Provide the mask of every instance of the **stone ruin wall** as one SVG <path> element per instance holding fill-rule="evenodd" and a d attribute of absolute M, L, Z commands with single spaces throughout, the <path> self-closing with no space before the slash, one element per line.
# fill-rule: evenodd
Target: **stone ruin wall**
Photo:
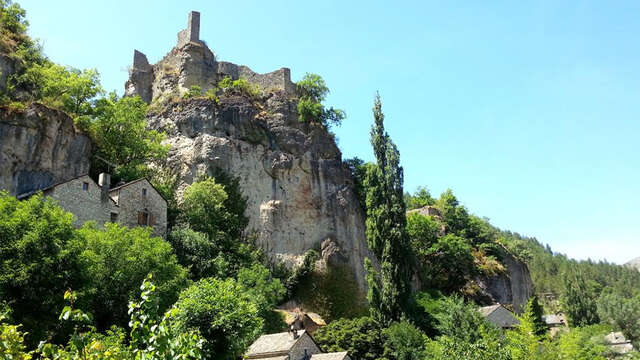
<path fill-rule="evenodd" d="M 193 86 L 198 86 L 204 91 L 214 88 L 220 80 L 228 76 L 235 80 L 243 77 L 249 82 L 258 86 L 264 91 L 282 90 L 289 94 L 294 95 L 296 91 L 296 85 L 291 81 L 290 70 L 286 67 L 263 75 L 255 72 L 248 67 L 227 62 L 218 62 L 213 53 L 199 37 L 200 27 L 200 14 L 196 12 L 191 12 L 188 19 L 187 28 L 179 32 L 177 45 L 164 58 L 154 65 L 149 64 L 146 56 L 138 50 L 134 50 L 133 65 L 130 72 L 130 77 L 125 86 L 125 95 L 130 96 L 139 95 L 145 102 L 150 103 L 164 95 L 176 93 L 180 94 L 186 92 Z"/>

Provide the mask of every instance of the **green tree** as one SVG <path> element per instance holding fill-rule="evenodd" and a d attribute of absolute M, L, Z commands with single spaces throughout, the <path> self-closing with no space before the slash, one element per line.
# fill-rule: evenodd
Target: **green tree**
<path fill-rule="evenodd" d="M 258 311 L 258 315 L 265 320 L 265 327 L 272 324 L 267 324 L 267 321 L 274 321 L 273 316 L 273 310 L 284 298 L 287 292 L 286 289 L 279 279 L 274 278 L 266 267 L 260 264 L 255 264 L 250 267 L 241 269 L 237 275 L 237 282 L 244 287 L 246 292 L 252 300 L 257 305 Z"/>
<path fill-rule="evenodd" d="M 370 317 L 362 317 L 353 319 L 340 319 L 332 322 L 327 326 L 319 328 L 313 335 L 315 341 L 324 351 L 331 352 L 348 351 L 351 358 L 361 360 L 375 360 L 384 358 L 385 343 L 386 339 L 384 334 L 378 323 Z"/>
<path fill-rule="evenodd" d="M 119 98 L 112 92 L 109 97 L 98 100 L 92 117 L 87 116 L 78 119 L 79 126 L 88 130 L 97 148 L 92 159 L 92 172 L 96 174 L 100 172 L 111 172 L 115 178 L 128 181 L 149 175 L 148 162 L 165 160 L 169 147 L 162 144 L 166 134 L 153 130 L 148 130 L 146 119 L 147 105 L 138 97 L 127 97 Z M 115 165 L 113 169 L 105 161 Z"/>
<path fill-rule="evenodd" d="M 32 345 L 38 340 L 52 334 L 57 321 L 57 314 L 63 303 L 63 293 L 67 288 L 82 289 L 87 280 L 83 270 L 83 266 L 79 259 L 80 247 L 73 225 L 73 216 L 65 212 L 50 199 L 45 199 L 40 195 L 35 195 L 26 200 L 20 201 L 0 191 L 0 299 L 7 302 L 11 309 L 13 319 L 22 325 L 27 334 L 28 343 Z"/>
<path fill-rule="evenodd" d="M 449 234 L 437 239 L 431 246 L 428 246 L 428 242 L 413 241 L 415 252 L 422 269 L 420 273 L 426 288 L 438 289 L 446 293 L 452 293 L 458 290 L 468 282 L 476 272 L 472 248 L 466 239 L 452 234 Z"/>
<path fill-rule="evenodd" d="M 534 295 L 530 297 L 525 308 L 525 313 L 530 313 L 532 318 L 534 329 L 534 333 L 538 336 L 543 336 L 547 331 L 546 325 L 543 319 L 543 315 L 544 311 L 542 306 L 539 301 L 538 297 L 534 293 Z"/>
<path fill-rule="evenodd" d="M 367 210 L 366 227 L 366 233 L 369 246 L 381 264 L 380 280 L 379 303 L 371 314 L 383 324 L 388 324 L 392 321 L 400 319 L 406 307 L 410 291 L 409 284 L 411 267 L 406 264 L 407 255 L 410 249 L 406 232 L 406 210 L 403 194 L 403 170 L 400 164 L 399 152 L 384 127 L 384 116 L 379 95 L 376 95 L 373 111 L 375 121 L 371 131 L 371 141 L 376 159 L 376 166 L 369 169 L 366 178 L 366 206 Z"/>
<path fill-rule="evenodd" d="M 482 338 L 482 332 L 487 324 L 475 305 L 470 303 L 465 303 L 463 299 L 458 297 L 443 297 L 438 307 L 439 311 L 434 316 L 438 321 L 436 328 L 440 334 L 455 340 L 470 343 L 474 343 L 478 341 Z"/>
<path fill-rule="evenodd" d="M 407 209 L 409 210 L 421 208 L 426 206 L 435 205 L 435 199 L 431 195 L 427 188 L 422 186 L 417 189 L 414 194 L 405 193 L 405 201 L 407 205 Z"/>
<path fill-rule="evenodd" d="M 427 339 L 424 333 L 407 321 L 402 321 L 400 322 L 392 323 L 388 328 L 383 330 L 386 340 L 385 344 L 386 352 L 398 360 L 421 360 L 425 358 L 425 343 Z"/>
<path fill-rule="evenodd" d="M 186 360 L 203 359 L 202 349 L 204 344 L 204 340 L 197 331 L 183 331 L 178 328 L 174 318 L 176 311 L 174 307 L 162 315 L 159 311 L 160 300 L 156 292 L 156 288 L 151 282 L 152 276 L 150 275 L 142 283 L 140 300 L 129 304 L 130 319 L 129 324 L 131 331 L 128 340 L 121 328 L 114 328 L 103 334 L 95 332 L 91 327 L 76 326 L 76 330 L 65 347 L 43 342 L 38 346 L 37 353 L 42 359 L 51 360 L 171 360 L 177 359 Z M 88 315 L 73 306 L 75 295 L 69 291 L 64 294 L 71 303 L 62 310 L 60 320 L 77 324 L 87 323 Z"/>
<path fill-rule="evenodd" d="M 536 328 L 535 317 L 533 313 L 533 307 L 528 307 L 523 315 L 517 319 L 520 321 L 515 330 L 507 331 L 506 335 L 508 342 L 508 350 L 513 360 L 548 359 L 552 359 L 552 353 L 549 342 L 544 340 L 536 334 Z"/>
<path fill-rule="evenodd" d="M 2 354 L 4 359 L 19 360 L 29 360 L 33 357 L 28 353 L 24 344 L 24 338 L 25 334 L 19 330 L 20 326 L 8 324 L 6 322 L 6 318 L 4 314 L 0 314 L 0 354 Z"/>
<path fill-rule="evenodd" d="M 107 223 L 103 231 L 88 223 L 78 232 L 84 241 L 83 250 L 79 257 L 86 264 L 87 274 L 91 280 L 89 288 L 83 297 L 90 304 L 88 308 L 92 314 L 99 329 L 103 330 L 114 324 L 123 327 L 128 323 L 127 304 L 138 292 L 140 284 L 149 273 L 153 274 L 157 287 L 161 311 L 166 310 L 176 301 L 181 290 L 188 285 L 187 271 L 179 265 L 170 244 L 158 237 L 152 237 L 150 228 L 137 227 L 133 228 Z"/>
<path fill-rule="evenodd" d="M 599 317 L 603 322 L 607 322 L 615 328 L 620 329 L 628 340 L 630 340 L 638 347 L 640 339 L 640 294 L 630 298 L 626 298 L 610 289 L 606 289 L 600 296 L 597 302 L 597 306 Z"/>
<path fill-rule="evenodd" d="M 607 358 L 603 355 L 608 352 L 608 347 L 604 343 L 604 337 L 610 330 L 607 326 L 599 325 L 594 325 L 590 326 L 573 328 L 569 331 L 560 333 L 559 338 L 554 341 L 554 350 L 557 355 L 557 359 L 562 360 L 603 360 Z M 611 354 L 613 358 L 616 354 Z"/>
<path fill-rule="evenodd" d="M 561 298 L 562 307 L 572 326 L 576 327 L 597 324 L 599 320 L 597 312 L 597 303 L 598 285 L 592 280 L 590 280 L 580 273 L 566 274 L 564 278 L 564 283 L 565 291 Z"/>
<path fill-rule="evenodd" d="M 323 104 L 329 91 L 324 80 L 319 75 L 307 73 L 297 84 L 298 91 L 300 95 L 297 106 L 298 113 L 300 122 L 317 122 L 326 126 L 331 125 L 335 125 L 339 126 L 346 116 L 343 110 L 335 109 L 331 107 L 327 109 Z"/>
<path fill-rule="evenodd" d="M 259 316 L 259 308 L 247 292 L 246 288 L 232 279 L 221 280 L 213 278 L 208 278 L 201 280 L 181 293 L 176 306 L 177 310 L 175 316 L 177 323 L 183 331 L 192 330 L 198 330 L 207 341 L 204 348 L 206 357 L 210 359 L 222 359 L 233 358 L 241 356 L 251 342 L 258 336 L 263 325 L 263 321 Z"/>
<path fill-rule="evenodd" d="M 446 336 L 439 336 L 436 341 L 427 341 L 426 351 L 427 355 L 426 359 L 435 360 L 511 360 L 512 358 L 506 348 L 504 336 L 494 329 L 483 326 L 478 330 L 479 335 L 478 339 L 472 342 Z"/>

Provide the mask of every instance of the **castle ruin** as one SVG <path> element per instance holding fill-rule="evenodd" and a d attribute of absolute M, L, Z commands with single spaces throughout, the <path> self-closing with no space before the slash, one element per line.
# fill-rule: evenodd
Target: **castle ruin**
<path fill-rule="evenodd" d="M 296 85 L 291 81 L 289 68 L 284 68 L 265 74 L 256 73 L 246 66 L 217 60 L 214 54 L 200 38 L 200 13 L 192 10 L 188 16 L 187 27 L 177 34 L 177 45 L 161 60 L 152 66 L 144 53 L 134 49 L 133 65 L 130 71 L 130 77 L 125 86 L 125 95 L 130 96 L 138 95 L 147 103 L 171 94 L 181 94 L 187 91 L 193 86 L 198 86 L 204 91 L 215 88 L 218 82 L 227 76 L 234 80 L 242 78 L 253 84 L 258 85 L 264 92 L 275 91 L 283 91 L 291 95 L 295 94 Z"/>

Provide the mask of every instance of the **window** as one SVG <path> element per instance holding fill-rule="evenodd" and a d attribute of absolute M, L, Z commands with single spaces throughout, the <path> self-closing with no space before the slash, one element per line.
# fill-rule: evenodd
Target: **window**
<path fill-rule="evenodd" d="M 154 226 L 155 224 L 155 219 L 153 215 L 149 213 L 147 209 L 145 209 L 145 210 L 138 213 L 138 225 L 143 226 Z"/>
<path fill-rule="evenodd" d="M 149 216 L 148 212 L 144 211 L 138 213 L 138 225 L 144 226 L 148 225 Z"/>
<path fill-rule="evenodd" d="M 147 195 L 147 190 L 148 189 L 144 188 L 142 190 L 142 195 L 145 196 Z"/>
<path fill-rule="evenodd" d="M 112 223 L 116 223 L 118 219 L 118 213 L 112 212 L 111 212 L 110 216 L 110 220 Z"/>
<path fill-rule="evenodd" d="M 89 185 L 89 183 L 87 182 L 83 182 L 82 187 L 82 188 L 84 191 L 88 191 Z"/>

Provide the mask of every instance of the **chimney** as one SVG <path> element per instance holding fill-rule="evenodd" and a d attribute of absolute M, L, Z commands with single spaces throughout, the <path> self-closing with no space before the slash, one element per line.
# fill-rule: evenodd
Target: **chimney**
<path fill-rule="evenodd" d="M 100 173 L 99 175 L 99 179 L 98 183 L 101 189 L 101 201 L 105 203 L 108 199 L 108 194 L 110 187 L 110 174 L 106 173 Z"/>

